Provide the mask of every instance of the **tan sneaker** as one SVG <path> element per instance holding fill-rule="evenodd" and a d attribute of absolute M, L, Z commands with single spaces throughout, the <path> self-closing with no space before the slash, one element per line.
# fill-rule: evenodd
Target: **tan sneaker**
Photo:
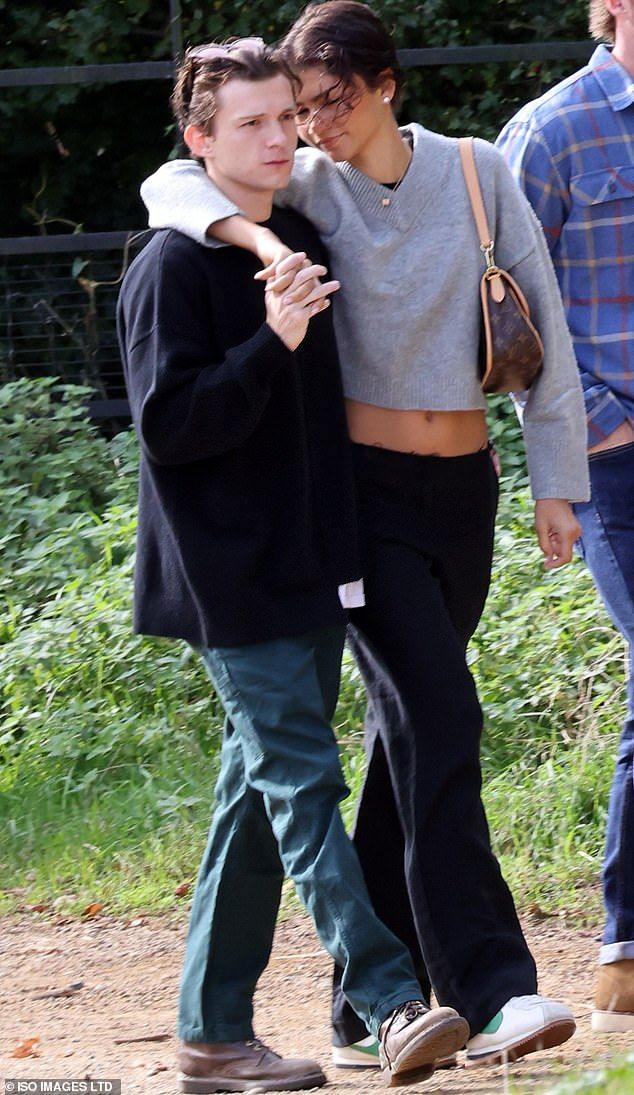
<path fill-rule="evenodd" d="M 318 1063 L 308 1060 L 290 1058 L 285 1061 L 256 1038 L 245 1042 L 208 1043 L 182 1042 L 179 1052 L 180 1081 L 181 1091 L 198 1095 L 212 1095 L 217 1092 L 274 1091 L 295 1091 L 322 1086 L 327 1080 Z"/>
<path fill-rule="evenodd" d="M 629 1032 L 634 1030 L 634 959 L 625 959 L 599 966 L 595 995 L 595 1009 L 592 1014 L 592 1029 L 606 1033 Z"/>
<path fill-rule="evenodd" d="M 379 1031 L 379 1055 L 381 1067 L 389 1070 L 392 1086 L 418 1082 L 432 1075 L 439 1059 L 452 1055 L 465 1044 L 469 1036 L 469 1025 L 453 1008 L 441 1007 L 430 1009 L 423 1001 L 409 1001 L 396 1009 L 383 1023 Z"/>

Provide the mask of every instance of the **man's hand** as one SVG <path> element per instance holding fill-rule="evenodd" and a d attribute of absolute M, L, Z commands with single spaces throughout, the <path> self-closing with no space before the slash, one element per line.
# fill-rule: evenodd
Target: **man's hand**
<path fill-rule="evenodd" d="M 556 569 L 571 561 L 574 543 L 581 535 L 581 528 L 569 503 L 561 499 L 539 499 L 535 505 L 535 524 L 539 545 L 545 557 L 544 566 L 548 569 Z"/>
<path fill-rule="evenodd" d="M 321 282 L 317 279 L 326 275 L 327 269 L 322 265 L 306 263 L 306 255 L 292 254 L 277 265 L 277 278 L 268 281 L 265 290 L 266 318 L 269 325 L 290 350 L 295 350 L 305 336 L 310 319 L 329 306 L 328 296 L 341 287 L 338 281 Z"/>

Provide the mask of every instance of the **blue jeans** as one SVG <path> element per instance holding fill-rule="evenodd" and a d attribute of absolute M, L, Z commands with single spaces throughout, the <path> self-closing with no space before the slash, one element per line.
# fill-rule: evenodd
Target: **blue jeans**
<path fill-rule="evenodd" d="M 284 873 L 292 878 L 327 950 L 344 970 L 342 987 L 352 1005 L 374 1034 L 388 1014 L 406 1000 L 422 998 L 407 949 L 386 928 L 373 911 L 357 857 L 340 817 L 339 803 L 348 793 L 341 771 L 337 744 L 330 724 L 337 700 L 344 632 L 337 628 L 305 636 L 231 648 L 205 649 L 201 655 L 227 714 L 214 816 L 197 883 L 188 936 L 181 989 L 179 1033 L 186 1041 L 219 1042 L 252 1039 L 252 999 L 256 984 L 269 959 Z"/>
<path fill-rule="evenodd" d="M 591 572 L 598 590 L 614 623 L 629 643 L 631 669 L 634 638 L 634 443 L 592 455 L 589 460 L 592 495 L 592 502 L 575 505 L 574 510 L 583 529 L 578 547 Z M 619 746 L 609 805 L 603 883 L 606 922 L 600 956 L 601 964 L 634 957 L 634 679 L 630 670 L 627 688 L 627 711 Z"/>

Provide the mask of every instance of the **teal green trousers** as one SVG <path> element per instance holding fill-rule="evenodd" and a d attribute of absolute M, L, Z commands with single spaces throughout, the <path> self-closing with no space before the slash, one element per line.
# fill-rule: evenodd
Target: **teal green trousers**
<path fill-rule="evenodd" d="M 354 848 L 343 827 L 338 804 L 347 795 L 331 721 L 337 701 L 344 630 L 332 629 L 306 636 L 239 647 L 205 649 L 201 656 L 227 713 L 214 815 L 198 878 L 187 941 L 180 998 L 179 1035 L 187 1041 L 220 1042 L 252 1039 L 253 994 L 258 980 L 269 959 L 284 874 L 292 878 L 326 949 L 343 969 L 342 988 L 351 1005 L 374 1033 L 394 1007 L 422 995 L 407 951 L 374 914 Z"/>

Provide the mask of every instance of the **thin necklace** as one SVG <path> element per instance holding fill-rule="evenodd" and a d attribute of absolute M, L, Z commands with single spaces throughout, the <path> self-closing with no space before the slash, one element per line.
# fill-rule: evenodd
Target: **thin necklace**
<path fill-rule="evenodd" d="M 394 184 L 391 184 L 392 191 L 397 190 L 405 176 L 411 163 L 412 156 L 410 153 L 403 171 L 400 176 Z M 389 207 L 392 201 L 392 197 L 383 197 L 381 200 L 382 207 Z M 406 144 L 411 154 L 413 151 L 412 146 L 406 138 L 402 138 L 404 144 Z"/>

